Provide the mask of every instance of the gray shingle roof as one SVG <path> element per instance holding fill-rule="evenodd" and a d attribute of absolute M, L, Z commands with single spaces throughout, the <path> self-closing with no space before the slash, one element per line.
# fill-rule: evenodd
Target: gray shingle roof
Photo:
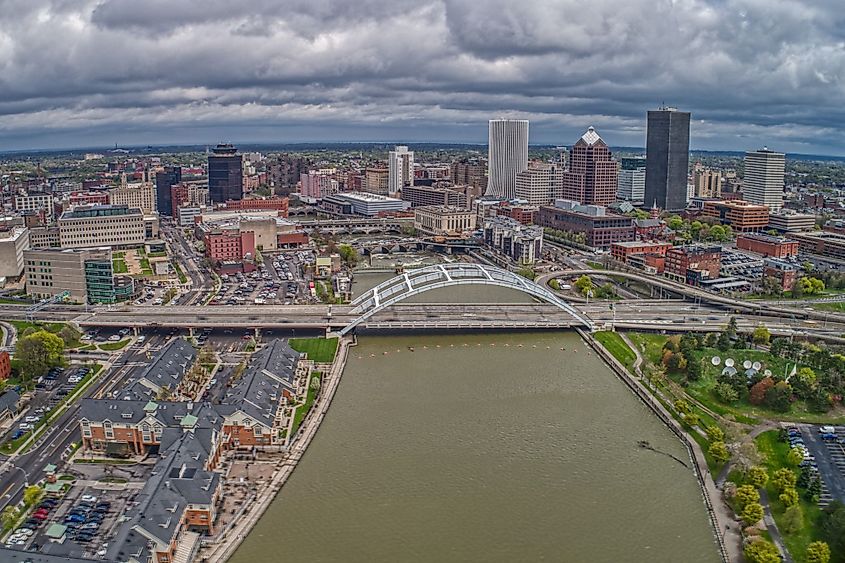
<path fill-rule="evenodd" d="M 7 411 L 14 412 L 16 408 L 16 405 L 20 399 L 20 395 L 14 390 L 10 390 L 0 395 L 0 414 Z"/>

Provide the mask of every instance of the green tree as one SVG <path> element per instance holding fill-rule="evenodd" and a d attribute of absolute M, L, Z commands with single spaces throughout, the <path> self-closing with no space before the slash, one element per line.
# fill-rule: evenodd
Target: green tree
<path fill-rule="evenodd" d="M 787 507 L 790 507 L 798 504 L 799 496 L 796 489 L 794 487 L 785 489 L 779 496 L 780 501 Z"/>
<path fill-rule="evenodd" d="M 710 228 L 709 233 L 709 238 L 717 242 L 721 242 L 729 240 L 728 233 L 724 226 L 719 225 L 715 225 Z"/>
<path fill-rule="evenodd" d="M 768 480 L 768 474 L 765 468 L 760 466 L 751 466 L 746 475 L 746 480 L 753 486 L 757 488 L 761 488 L 765 486 Z"/>
<path fill-rule="evenodd" d="M 766 540 L 758 539 L 747 544 L 744 549 L 743 553 L 747 563 L 780 563 L 781 559 L 777 547 L 772 543 Z"/>
<path fill-rule="evenodd" d="M 829 563 L 831 556 L 831 550 L 827 543 L 820 541 L 814 541 L 807 546 L 806 559 L 807 563 Z"/>
<path fill-rule="evenodd" d="M 725 330 L 728 334 L 730 338 L 735 338 L 738 332 L 738 327 L 736 318 L 732 316 L 729 320 Z"/>
<path fill-rule="evenodd" d="M 4 530 L 11 529 L 17 522 L 20 517 L 20 511 L 14 506 L 9 505 L 5 507 L 2 512 L 2 515 L 0 515 L 0 521 Z"/>
<path fill-rule="evenodd" d="M 724 442 L 715 442 L 711 444 L 708 450 L 709 453 L 717 463 L 723 463 L 727 462 L 730 458 L 730 454 Z"/>
<path fill-rule="evenodd" d="M 718 383 L 715 389 L 716 394 L 723 403 L 732 403 L 738 400 L 739 396 L 738 394 L 730 384 L 722 382 L 724 383 Z"/>
<path fill-rule="evenodd" d="M 60 337 L 45 330 L 40 330 L 27 336 L 18 339 L 15 351 L 15 358 L 20 362 L 20 374 L 24 380 L 30 380 L 45 374 L 50 368 L 62 365 L 63 361 L 64 343 Z"/>
<path fill-rule="evenodd" d="M 740 504 L 741 508 L 750 503 L 758 503 L 760 499 L 759 491 L 753 485 L 747 484 L 738 487 L 736 493 L 735 497 Z"/>
<path fill-rule="evenodd" d="M 772 483 L 775 488 L 778 492 L 782 492 L 787 489 L 796 487 L 797 475 L 791 470 L 787 468 L 782 468 L 774 472 Z"/>
<path fill-rule="evenodd" d="M 72 344 L 77 344 L 81 336 L 80 332 L 75 329 L 66 323 L 59 332 L 58 335 L 63 341 L 66 347 L 68 347 Z"/>
<path fill-rule="evenodd" d="M 705 430 L 708 440 L 712 442 L 724 442 L 725 437 L 722 429 L 715 425 L 710 425 L 705 428 Z"/>
<path fill-rule="evenodd" d="M 791 448 L 787 455 L 787 462 L 791 467 L 797 467 L 803 460 L 803 452 L 801 448 L 795 447 L 796 448 Z"/>
<path fill-rule="evenodd" d="M 23 496 L 23 501 L 26 506 L 34 506 L 41 498 L 43 494 L 43 489 L 37 485 L 32 485 L 25 488 Z"/>
<path fill-rule="evenodd" d="M 758 345 L 768 345 L 770 341 L 771 335 L 770 331 L 766 327 L 761 325 L 754 329 L 752 336 L 752 340 L 754 344 Z"/>
<path fill-rule="evenodd" d="M 586 295 L 590 292 L 594 292 L 595 286 L 591 279 L 588 275 L 583 275 L 578 278 L 574 284 L 575 287 L 581 294 Z"/>
<path fill-rule="evenodd" d="M 845 553 L 845 505 L 838 501 L 834 501 L 827 507 L 822 512 L 819 523 L 820 534 L 823 540 L 827 542 L 832 552 L 840 554 Z"/>
<path fill-rule="evenodd" d="M 762 519 L 764 514 L 763 507 L 758 503 L 748 503 L 742 510 L 740 514 L 741 520 L 748 526 L 754 525 Z"/>
<path fill-rule="evenodd" d="M 684 415 L 691 414 L 692 410 L 689 402 L 684 399 L 678 399 L 674 402 L 674 406 L 677 412 Z"/>
<path fill-rule="evenodd" d="M 704 345 L 708 347 L 716 347 L 718 339 L 718 333 L 712 332 L 707 334 Z"/>
<path fill-rule="evenodd" d="M 725 352 L 731 349 L 731 340 L 730 336 L 727 331 L 724 331 L 719 334 L 717 341 L 716 346 L 720 351 Z"/>
<path fill-rule="evenodd" d="M 684 223 L 683 219 L 677 215 L 673 215 L 667 220 L 667 224 L 668 228 L 674 231 L 679 231 L 683 227 Z"/>
<path fill-rule="evenodd" d="M 348 266 L 353 267 L 360 261 L 360 255 L 351 245 L 343 244 L 338 247 L 338 252 L 343 262 L 347 264 Z"/>
<path fill-rule="evenodd" d="M 803 510 L 798 503 L 787 508 L 784 514 L 783 521 L 783 529 L 788 533 L 798 533 L 804 526 L 804 519 Z"/>

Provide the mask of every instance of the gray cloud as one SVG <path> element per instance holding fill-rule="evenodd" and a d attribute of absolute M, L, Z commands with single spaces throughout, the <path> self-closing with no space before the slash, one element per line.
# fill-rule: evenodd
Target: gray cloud
<path fill-rule="evenodd" d="M 228 0 L 0 0 L 0 149 L 88 144 L 177 142 L 338 140 L 485 141 L 487 118 L 508 114 L 532 120 L 532 142 L 570 143 L 592 123 L 612 145 L 643 145 L 645 111 L 664 101 L 693 112 L 692 145 L 699 148 L 749 149 L 764 144 L 787 151 L 845 154 L 841 132 L 845 119 L 845 19 L 838 0 L 553 0 L 517 3 L 510 0 L 255 0 L 239 3 Z"/>

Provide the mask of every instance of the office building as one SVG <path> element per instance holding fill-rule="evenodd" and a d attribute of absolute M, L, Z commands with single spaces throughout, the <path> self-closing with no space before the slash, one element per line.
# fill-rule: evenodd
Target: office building
<path fill-rule="evenodd" d="M 27 293 L 37 299 L 48 298 L 68 290 L 70 300 L 79 303 L 113 303 L 130 299 L 134 293 L 134 282 L 130 276 L 114 276 L 112 254 L 110 248 L 94 248 L 92 249 L 54 249 L 29 250 L 25 252 L 26 284 Z"/>
<path fill-rule="evenodd" d="M 30 228 L 30 248 L 60 248 L 60 234 L 58 226 L 51 226 L 49 227 L 38 227 Z"/>
<path fill-rule="evenodd" d="M 611 245 L 611 255 L 618 261 L 627 263 L 631 256 L 646 254 L 655 254 L 661 256 L 665 256 L 666 252 L 674 246 L 671 243 L 665 242 L 630 241 L 628 242 L 616 242 Z"/>
<path fill-rule="evenodd" d="M 68 198 L 68 203 L 71 208 L 79 205 L 106 205 L 110 203 L 109 192 L 105 190 L 101 191 L 72 192 Z"/>
<path fill-rule="evenodd" d="M 644 205 L 646 168 L 646 159 L 641 157 L 630 157 L 621 159 L 621 168 L 619 171 L 617 183 L 617 198 L 621 200 L 630 202 L 634 205 Z"/>
<path fill-rule="evenodd" d="M 109 202 L 113 205 L 124 205 L 131 208 L 140 208 L 145 215 L 154 214 L 157 210 L 157 192 L 154 184 L 148 183 L 135 183 L 131 184 L 126 184 L 109 190 Z"/>
<path fill-rule="evenodd" d="M 616 199 L 618 166 L 606 144 L 591 126 L 572 147 L 569 154 L 569 169 L 563 173 L 562 199 L 577 201 L 584 205 L 595 205 L 606 206 L 614 203 Z"/>
<path fill-rule="evenodd" d="M 237 153 L 237 149 L 230 144 L 219 144 L 213 150 L 213 154 L 208 155 L 208 179 L 209 195 L 212 202 L 217 203 L 229 200 L 240 200 L 243 195 L 243 168 L 242 156 Z"/>
<path fill-rule="evenodd" d="M 373 194 L 387 196 L 389 193 L 389 172 L 388 168 L 380 167 L 368 167 L 365 171 L 363 188 L 365 192 Z"/>
<path fill-rule="evenodd" d="M 143 244 L 147 228 L 144 216 L 140 209 L 123 206 L 106 205 L 108 206 L 87 206 L 64 212 L 58 221 L 61 248 L 80 248 L 105 246 L 116 247 L 131 247 Z"/>
<path fill-rule="evenodd" d="M 801 253 L 812 254 L 838 260 L 845 260 L 845 235 L 838 233 L 823 231 L 816 231 L 812 232 L 790 232 L 786 234 L 787 238 L 797 241 L 799 244 L 799 249 Z"/>
<path fill-rule="evenodd" d="M 42 215 L 44 219 L 44 223 L 48 223 L 52 222 L 54 214 L 53 209 L 53 196 L 48 193 L 32 192 L 24 195 L 20 194 L 14 196 L 15 209 L 20 213 L 29 212 Z"/>
<path fill-rule="evenodd" d="M 764 148 L 759 150 L 746 153 L 742 193 L 745 200 L 758 205 L 764 205 L 774 212 L 783 207 L 785 155 Z"/>
<path fill-rule="evenodd" d="M 450 167 L 450 178 L 454 185 L 469 185 L 483 193 L 486 189 L 488 181 L 487 174 L 487 160 L 479 158 L 471 160 L 463 160 L 452 163 Z"/>
<path fill-rule="evenodd" d="M 734 232 L 756 232 L 766 228 L 769 221 L 769 210 L 766 206 L 752 204 L 743 200 L 705 200 L 703 204 L 702 213 L 703 217 L 711 217 L 719 220 L 721 224 L 730 225 Z"/>
<path fill-rule="evenodd" d="M 693 193 L 694 197 L 712 198 L 721 198 L 722 190 L 723 179 L 721 171 L 713 170 L 706 168 L 700 163 L 696 163 L 693 168 Z"/>
<path fill-rule="evenodd" d="M 427 235 L 453 237 L 461 237 L 474 230 L 476 226 L 477 214 L 473 211 L 458 207 L 442 206 L 424 206 L 415 208 L 414 213 L 414 227 L 419 231 Z"/>
<path fill-rule="evenodd" d="M 627 216 L 608 213 L 605 207 L 593 205 L 583 205 L 576 201 L 566 200 L 556 200 L 554 206 L 541 206 L 537 216 L 537 225 L 566 232 L 583 234 L 585 244 L 594 248 L 609 249 L 614 242 L 634 241 L 635 231 L 633 219 Z"/>
<path fill-rule="evenodd" d="M 516 175 L 528 167 L 528 150 L 529 122 L 525 120 L 514 120 L 501 119 L 489 121 L 488 140 L 488 182 L 485 195 L 502 199 L 511 199 L 515 196 L 516 182 Z"/>
<path fill-rule="evenodd" d="M 721 266 L 722 247 L 716 245 L 708 246 L 700 245 L 677 246 L 667 250 L 665 260 L 665 274 L 669 277 L 681 282 L 699 286 L 702 280 L 719 278 Z"/>
<path fill-rule="evenodd" d="M 687 191 L 689 164 L 689 148 L 690 112 L 679 112 L 676 108 L 661 107 L 660 109 L 648 111 L 645 204 L 651 206 L 654 202 L 661 209 L 674 211 L 685 209 L 687 204 Z"/>
<path fill-rule="evenodd" d="M 414 178 L 414 155 L 413 151 L 409 151 L 407 146 L 396 146 L 393 151 L 389 151 L 388 164 L 389 177 L 388 184 L 388 191 L 390 196 L 397 197 L 404 187 L 412 185 Z"/>
<path fill-rule="evenodd" d="M 530 205 L 548 205 L 556 199 L 561 197 L 562 191 L 562 179 L 563 173 L 560 167 L 545 163 L 535 163 L 516 175 L 515 195 L 517 199 L 526 201 Z"/>
<path fill-rule="evenodd" d="M 176 185 L 182 182 L 181 166 L 171 166 L 165 167 L 162 171 L 158 171 L 155 176 L 155 186 L 158 212 L 162 215 L 167 216 L 174 216 L 174 211 L 171 198 L 171 188 Z"/>
<path fill-rule="evenodd" d="M 737 248 L 760 254 L 765 257 L 784 258 L 797 256 L 799 245 L 797 241 L 775 236 L 759 233 L 748 233 L 737 236 L 736 243 Z"/>
<path fill-rule="evenodd" d="M 17 278 L 24 272 L 24 252 L 30 248 L 30 231 L 27 227 L 17 226 L 0 230 L 0 277 L 7 278 Z"/>
<path fill-rule="evenodd" d="M 401 199 L 410 203 L 412 208 L 423 206 L 430 206 L 443 205 L 455 207 L 468 208 L 468 199 L 466 194 L 451 188 L 443 188 L 427 186 L 413 185 L 415 186 L 406 186 L 401 193 Z"/>

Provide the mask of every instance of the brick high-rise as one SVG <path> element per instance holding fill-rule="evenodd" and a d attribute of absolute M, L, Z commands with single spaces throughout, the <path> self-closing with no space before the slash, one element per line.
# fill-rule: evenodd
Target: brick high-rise
<path fill-rule="evenodd" d="M 572 147 L 569 156 L 569 170 L 563 173 L 563 199 L 578 201 L 585 205 L 609 205 L 614 203 L 616 199 L 618 168 L 617 163 L 613 158 L 607 145 L 592 126 L 582 136 Z"/>

